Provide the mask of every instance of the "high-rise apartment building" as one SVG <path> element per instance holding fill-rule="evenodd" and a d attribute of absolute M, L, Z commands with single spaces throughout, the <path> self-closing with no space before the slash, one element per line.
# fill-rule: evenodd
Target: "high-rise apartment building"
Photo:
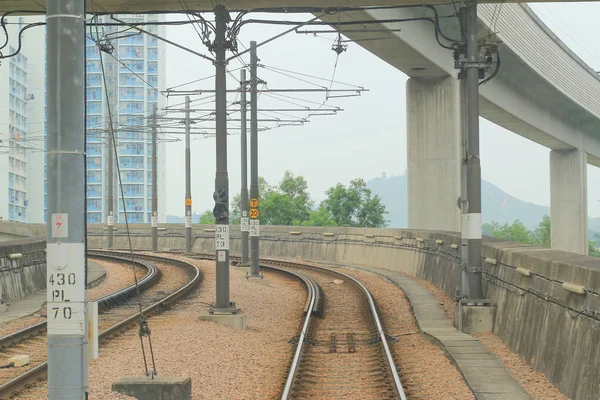
<path fill-rule="evenodd" d="M 117 141 L 117 150 L 123 188 L 122 194 L 118 187 L 118 178 L 114 179 L 114 199 L 115 221 L 124 222 L 123 196 L 129 223 L 147 223 L 151 222 L 152 176 L 151 164 L 152 146 L 152 132 L 150 116 L 155 106 L 160 110 L 164 104 L 164 98 L 158 90 L 165 87 L 165 54 L 164 43 L 151 36 L 137 33 L 119 34 L 105 30 L 109 37 L 121 36 L 111 40 L 108 51 L 113 53 L 100 52 L 94 40 L 87 40 L 87 145 L 87 199 L 88 223 L 101 223 L 107 220 L 108 204 L 108 139 L 110 132 L 110 122 L 103 83 L 100 54 L 103 58 L 113 127 Z M 159 205 L 159 221 L 164 221 L 166 164 L 166 144 L 159 140 L 158 149 L 159 170 L 158 181 Z M 164 20 L 160 15 L 128 15 L 121 18 L 128 22 L 150 22 Z M 147 26 L 148 31 L 164 36 L 164 26 Z"/>
<path fill-rule="evenodd" d="M 114 206 L 116 221 L 124 223 L 123 197 L 130 223 L 149 223 L 151 219 L 152 174 L 151 167 L 151 124 L 149 118 L 155 105 L 160 110 L 164 104 L 164 98 L 159 91 L 165 88 L 165 44 L 150 36 L 136 33 L 118 34 L 115 27 L 98 30 L 109 39 L 106 48 L 111 54 L 100 52 L 95 42 L 89 36 L 86 43 L 87 71 L 86 93 L 87 97 L 86 117 L 87 137 L 86 157 L 87 169 L 87 199 L 88 223 L 106 223 L 108 214 L 108 139 L 110 132 L 108 110 L 103 83 L 100 53 L 103 58 L 114 131 L 117 139 L 117 151 L 123 185 L 123 193 L 119 190 L 116 165 L 114 169 Z M 20 55 L 1 62 L 0 72 L 0 218 L 21 222 L 40 223 L 46 221 L 46 132 L 46 43 L 44 26 L 26 30 Z M 158 141 L 158 164 L 159 222 L 165 222 L 166 144 Z M 10 20 L 21 24 L 9 24 L 9 44 L 3 53 L 17 49 L 18 32 L 25 24 L 39 20 L 28 17 Z M 165 20 L 161 15 L 128 15 L 121 18 L 129 22 L 149 22 Z M 164 37 L 165 27 L 147 26 L 149 30 Z M 87 35 L 95 35 L 94 29 Z"/>
<path fill-rule="evenodd" d="M 33 154 L 43 158 L 44 154 L 44 99 L 45 89 L 36 73 L 39 66 L 44 73 L 44 64 L 37 65 L 38 60 L 35 52 L 39 50 L 38 44 L 44 45 L 44 27 L 35 32 L 32 30 L 22 35 L 22 47 L 28 49 L 14 56 L 2 60 L 0 66 L 0 219 L 18 222 L 27 222 L 32 196 L 29 185 L 30 170 L 32 166 L 29 158 Z M 18 33 L 30 19 L 19 17 L 12 20 L 13 24 L 7 26 L 8 39 L 2 53 L 6 56 L 15 54 L 19 48 Z M 0 44 L 4 44 L 5 37 L 1 37 Z M 44 199 L 42 194 L 40 199 L 42 207 Z"/>

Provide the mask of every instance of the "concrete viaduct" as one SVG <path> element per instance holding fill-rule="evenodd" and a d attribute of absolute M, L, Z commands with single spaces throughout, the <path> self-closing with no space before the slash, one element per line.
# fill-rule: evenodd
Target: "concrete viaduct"
<path fill-rule="evenodd" d="M 486 119 L 550 148 L 552 251 L 488 238 L 484 242 L 484 294 L 497 307 L 493 329 L 511 349 L 548 377 L 566 396 L 578 400 L 597 399 L 600 383 L 598 316 L 600 312 L 600 261 L 587 256 L 587 212 L 586 163 L 600 166 L 600 78 L 575 55 L 523 4 L 505 3 L 497 19 L 493 16 L 496 5 L 481 3 L 479 7 L 479 38 L 491 33 L 500 39 L 501 68 L 495 78 L 481 87 L 480 114 Z M 459 249 L 460 212 L 456 204 L 460 189 L 461 138 L 460 93 L 450 51 L 435 43 L 432 27 L 427 21 L 402 24 L 400 32 L 390 31 L 391 40 L 357 42 L 374 54 L 409 75 L 407 121 L 408 125 L 409 229 L 335 229 L 267 227 L 263 230 L 261 250 L 263 256 L 298 257 L 326 262 L 365 265 L 405 272 L 431 281 L 451 296 L 455 296 L 460 269 Z M 95 0 L 99 12 L 182 11 L 178 0 Z M 432 9 L 397 8 L 393 10 L 350 11 L 349 18 L 378 19 L 382 17 L 409 18 L 432 15 Z M 231 1 L 231 10 L 264 7 L 338 6 L 321 0 L 247 1 Z M 159 247 L 164 250 L 184 248 L 183 226 L 164 226 L 159 237 Z M 212 252 L 216 244 L 209 227 L 198 227 L 194 233 L 194 252 Z M 0 11 L 23 10 L 39 11 L 46 3 L 42 0 L 2 0 Z M 148 226 L 133 226 L 133 244 L 136 249 L 150 249 Z M 106 238 L 102 226 L 90 226 L 87 233 L 89 247 L 104 247 Z M 441 30 L 449 37 L 458 39 L 458 23 L 453 17 L 440 20 Z M 344 3 L 351 6 L 417 4 L 411 1 L 380 1 L 358 0 Z M 206 11 L 213 9 L 210 1 L 187 1 L 190 8 Z M 8 235 L 35 235 L 41 232 L 20 232 L 8 225 L 0 224 Z M 13 261 L 5 264 L 15 274 L 30 267 Z M 125 237 L 118 226 L 114 247 L 125 247 Z M 232 251 L 239 251 L 239 233 L 232 227 Z M 19 252 L 27 254 L 29 244 L 45 240 L 41 238 L 19 244 Z M 9 242 L 0 259 L 7 258 L 17 247 Z M 448 15 L 452 6 L 438 5 L 439 15 Z M 348 32 L 346 36 L 358 40 L 366 36 Z"/>
<path fill-rule="evenodd" d="M 482 1 L 478 8 L 479 21 L 478 38 L 494 35 L 500 42 L 501 67 L 496 77 L 480 87 L 480 116 L 550 149 L 552 248 L 583 254 L 588 252 L 587 215 L 587 163 L 600 167 L 600 76 L 564 45 L 525 3 L 505 3 L 496 17 L 497 5 Z M 375 29 L 397 29 L 389 32 L 390 40 L 362 41 L 375 33 L 356 33 L 356 29 L 345 34 L 369 51 L 410 76 L 407 86 L 408 185 L 409 228 L 418 229 L 460 231 L 460 211 L 456 203 L 460 194 L 461 136 L 460 90 L 453 64 L 452 51 L 443 48 L 436 42 L 433 25 L 426 20 L 401 23 L 369 25 Z M 180 2 L 173 0 L 96 0 L 97 12 L 140 12 L 158 10 L 169 12 L 182 12 Z M 342 20 L 412 19 L 420 17 L 434 17 L 432 8 L 411 8 L 353 11 L 342 13 Z M 290 7 L 337 6 L 322 0 L 305 1 L 289 0 L 280 2 L 242 0 L 224 4 L 235 10 L 265 7 Z M 0 12 L 18 9 L 39 11 L 46 1 L 18 0 L 0 1 Z M 459 39 L 459 25 L 456 18 L 440 18 L 440 30 L 449 38 Z M 347 2 L 345 6 L 408 5 L 417 3 L 413 1 L 356 0 Z M 191 10 L 212 11 L 210 1 L 187 1 Z M 435 7 L 440 17 L 455 13 L 452 5 L 442 4 Z M 417 4 L 436 5 L 437 1 L 421 1 Z M 334 26 L 337 20 L 336 15 L 329 20 Z M 341 25 L 340 31 L 352 29 Z"/>

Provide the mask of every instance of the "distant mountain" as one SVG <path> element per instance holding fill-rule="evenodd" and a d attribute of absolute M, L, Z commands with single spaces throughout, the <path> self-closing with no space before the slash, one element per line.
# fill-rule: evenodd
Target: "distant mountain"
<path fill-rule="evenodd" d="M 522 201 L 515 197 L 508 194 L 489 182 L 482 181 L 482 218 L 484 223 L 494 221 L 501 223 L 511 223 L 518 219 L 530 229 L 534 227 L 541 221 L 543 216 L 550 213 L 550 208 Z M 376 194 L 380 196 L 389 213 L 387 217 L 390 222 L 389 227 L 403 228 L 407 227 L 407 179 L 406 175 L 388 177 L 384 176 L 367 181 L 367 186 Z M 600 217 L 597 222 L 600 231 Z"/>

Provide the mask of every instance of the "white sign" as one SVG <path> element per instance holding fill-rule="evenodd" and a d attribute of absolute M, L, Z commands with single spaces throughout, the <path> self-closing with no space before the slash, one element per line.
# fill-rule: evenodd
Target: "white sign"
<path fill-rule="evenodd" d="M 250 230 L 249 222 L 249 218 L 247 217 L 242 217 L 241 220 L 241 231 L 244 232 L 249 232 Z"/>
<path fill-rule="evenodd" d="M 54 213 L 51 218 L 52 220 L 52 238 L 63 238 L 68 237 L 68 214 L 64 213 Z"/>
<path fill-rule="evenodd" d="M 114 224 L 114 216 L 110 215 L 108 216 L 107 217 L 107 223 L 109 226 L 113 226 Z"/>
<path fill-rule="evenodd" d="M 84 335 L 86 326 L 85 289 L 85 273 L 84 269 L 85 257 L 85 248 L 83 243 L 48 243 L 47 248 L 47 311 L 48 333 L 58 335 Z"/>
<path fill-rule="evenodd" d="M 215 225 L 215 240 L 216 250 L 229 250 L 229 225 Z"/>
<path fill-rule="evenodd" d="M 192 226 L 192 217 L 190 216 L 185 216 L 185 227 L 187 228 L 191 228 Z"/>
<path fill-rule="evenodd" d="M 217 261 L 226 261 L 226 252 L 224 251 L 217 251 Z"/>
<path fill-rule="evenodd" d="M 158 217 L 154 215 L 152 216 L 151 217 L 151 225 L 154 229 L 154 227 L 158 227 Z"/>
<path fill-rule="evenodd" d="M 248 215 L 248 211 L 244 211 L 246 210 L 242 211 L 242 217 L 247 217 Z"/>
<path fill-rule="evenodd" d="M 252 219 L 254 220 L 250 220 L 250 236 L 254 236 L 256 237 L 260 236 L 259 231 L 260 233 L 259 224 L 259 220 L 257 219 Z"/>
<path fill-rule="evenodd" d="M 461 214 L 461 234 L 462 238 L 467 239 L 482 239 L 481 217 L 481 213 L 471 213 L 467 214 Z"/>

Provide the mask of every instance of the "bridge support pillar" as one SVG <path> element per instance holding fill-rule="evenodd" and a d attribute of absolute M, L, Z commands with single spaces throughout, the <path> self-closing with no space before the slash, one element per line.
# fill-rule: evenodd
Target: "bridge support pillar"
<path fill-rule="evenodd" d="M 407 112 L 408 190 L 408 229 L 447 230 L 457 232 L 461 230 L 460 210 L 456 202 L 460 194 L 460 171 L 461 163 L 460 152 L 461 144 L 460 83 L 455 77 L 420 78 L 410 78 L 407 83 Z"/>
<path fill-rule="evenodd" d="M 587 156 L 584 151 L 577 149 L 571 150 L 552 150 L 550 154 L 551 208 L 551 245 L 552 249 L 588 255 L 588 221 L 587 198 Z"/>

